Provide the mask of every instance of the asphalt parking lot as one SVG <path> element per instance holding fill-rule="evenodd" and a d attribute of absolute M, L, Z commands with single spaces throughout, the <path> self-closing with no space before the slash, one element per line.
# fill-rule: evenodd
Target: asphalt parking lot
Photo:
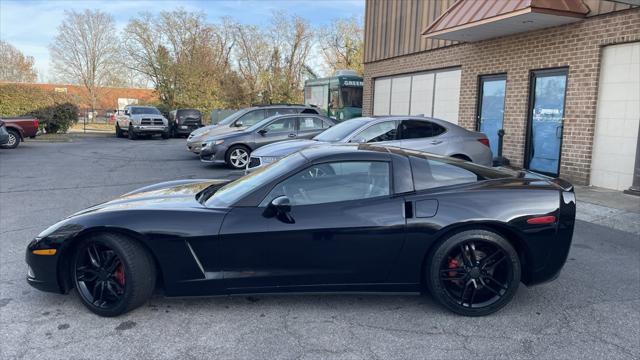
<path fill-rule="evenodd" d="M 222 166 L 201 164 L 194 155 L 186 151 L 184 139 L 132 141 L 113 137 L 77 138 L 71 143 L 25 143 L 15 150 L 0 150 L 0 359 L 162 358 L 315 359 L 453 359 L 473 357 L 507 359 L 532 358 L 555 359 L 640 359 L 640 240 L 638 235 L 578 220 L 568 262 L 557 281 L 532 288 L 521 287 L 511 304 L 497 314 L 482 318 L 466 318 L 454 315 L 437 305 L 428 296 L 388 295 L 316 295 L 191 298 L 172 299 L 156 296 L 145 306 L 118 318 L 100 318 L 84 308 L 73 292 L 69 296 L 44 293 L 31 288 L 25 281 L 24 249 L 28 242 L 43 229 L 73 212 L 151 183 L 182 178 L 227 178 L 241 175 Z"/>

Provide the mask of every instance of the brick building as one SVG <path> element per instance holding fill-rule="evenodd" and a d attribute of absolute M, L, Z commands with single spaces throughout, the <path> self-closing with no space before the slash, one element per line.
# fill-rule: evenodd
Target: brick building
<path fill-rule="evenodd" d="M 489 136 L 495 155 L 499 129 L 505 130 L 503 155 L 514 165 L 569 179 L 578 184 L 589 184 L 620 190 L 628 189 L 632 184 L 639 133 L 640 111 L 640 7 L 640 1 L 568 0 L 367 0 L 365 14 L 364 94 L 363 113 L 370 115 L 396 115 L 421 114 L 442 118 L 467 128 L 483 131 Z"/>

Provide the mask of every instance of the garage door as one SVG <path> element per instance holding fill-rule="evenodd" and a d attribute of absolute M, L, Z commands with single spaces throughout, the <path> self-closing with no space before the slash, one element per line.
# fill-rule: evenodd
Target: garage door
<path fill-rule="evenodd" d="M 602 56 L 597 107 L 596 123 L 592 159 L 591 185 L 620 190 L 628 189 L 632 183 L 636 150 L 638 143 L 638 129 L 640 125 L 640 43 L 632 43 L 604 47 Z"/>
<path fill-rule="evenodd" d="M 421 115 L 439 118 L 457 124 L 458 118 L 461 70 L 453 70 L 426 72 L 375 79 L 374 88 L 373 115 Z"/>

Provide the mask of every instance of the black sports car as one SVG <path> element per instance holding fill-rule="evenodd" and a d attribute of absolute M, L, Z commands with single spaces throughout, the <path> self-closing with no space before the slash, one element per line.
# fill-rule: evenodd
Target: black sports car
<path fill-rule="evenodd" d="M 38 289 L 64 293 L 75 287 L 82 301 L 92 311 L 103 316 L 117 316 L 143 304 L 158 285 L 169 296 L 330 291 L 417 292 L 427 290 L 443 305 L 456 313 L 474 316 L 492 313 L 509 303 L 521 281 L 529 286 L 556 278 L 569 253 L 575 218 L 575 198 L 572 185 L 562 180 L 548 178 L 525 172 L 493 169 L 450 158 L 390 147 L 363 145 L 310 147 L 235 181 L 199 180 L 175 181 L 149 186 L 80 212 L 48 228 L 27 246 L 28 282 Z"/>

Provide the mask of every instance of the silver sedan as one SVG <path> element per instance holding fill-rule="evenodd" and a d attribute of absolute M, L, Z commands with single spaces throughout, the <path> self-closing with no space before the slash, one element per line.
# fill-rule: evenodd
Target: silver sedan
<path fill-rule="evenodd" d="M 252 171 L 260 167 L 276 161 L 283 157 L 307 147 L 322 143 L 377 143 L 453 157 L 487 166 L 492 166 L 492 153 L 489 146 L 489 141 L 485 134 L 468 130 L 449 122 L 437 118 L 415 117 L 364 117 L 352 119 L 334 126 L 318 135 L 311 140 L 294 140 L 280 142 L 264 146 L 254 151 L 247 166 L 247 171 Z"/>

